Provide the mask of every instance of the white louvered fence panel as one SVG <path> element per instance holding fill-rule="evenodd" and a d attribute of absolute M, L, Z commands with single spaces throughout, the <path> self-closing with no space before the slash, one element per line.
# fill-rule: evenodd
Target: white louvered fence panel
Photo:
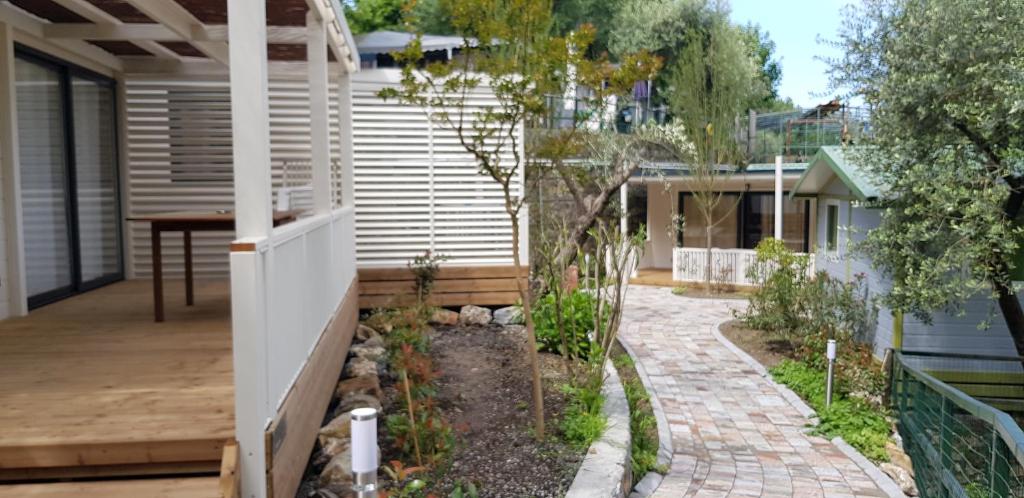
<path fill-rule="evenodd" d="M 233 209 L 233 186 L 230 97 L 228 81 L 201 81 L 146 78 L 126 81 L 128 217 L 175 211 L 212 211 Z M 272 80 L 270 84 L 270 116 L 272 180 L 274 196 L 282 188 L 309 185 L 311 153 L 307 83 L 300 80 Z M 234 233 L 196 232 L 193 236 L 194 267 L 197 278 L 226 277 L 228 272 L 228 247 Z M 126 234 L 132 249 L 129 263 L 136 276 L 150 276 L 151 247 L 148 223 L 130 223 Z M 177 233 L 165 234 L 163 245 L 165 275 L 176 277 L 183 274 L 182 239 Z M 336 156 L 338 144 L 337 93 L 332 85 L 330 113 L 332 156 Z M 293 208 L 312 208 L 311 194 L 301 189 L 291 200 Z M 332 169 L 332 194 L 336 207 L 340 205 L 340 171 L 335 163 Z"/>
<path fill-rule="evenodd" d="M 386 267 L 405 266 L 409 260 L 429 249 L 448 258 L 446 264 L 471 265 L 511 264 L 511 225 L 505 210 L 502 188 L 489 177 L 478 173 L 477 163 L 461 144 L 455 132 L 429 120 L 421 108 L 378 98 L 376 93 L 387 85 L 395 85 L 401 76 L 397 70 L 360 71 L 353 79 L 353 102 L 357 253 L 359 267 Z M 466 127 L 472 127 L 472 112 L 498 104 L 491 92 L 479 91 L 473 94 L 468 106 Z M 513 156 L 511 148 L 500 159 L 508 164 L 512 164 Z M 516 182 L 516 188 L 521 189 L 521 174 Z"/>

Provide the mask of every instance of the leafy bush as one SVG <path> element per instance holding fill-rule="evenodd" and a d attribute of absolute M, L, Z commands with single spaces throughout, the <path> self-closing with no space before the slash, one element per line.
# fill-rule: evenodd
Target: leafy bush
<path fill-rule="evenodd" d="M 541 298 L 533 310 L 533 317 L 538 346 L 538 350 L 585 359 L 589 357 L 592 347 L 588 333 L 594 329 L 594 313 L 596 296 L 581 290 L 576 290 L 563 296 L 561 304 L 561 313 L 569 350 L 564 352 L 558 328 L 558 316 L 556 312 L 556 296 L 552 292 Z"/>
<path fill-rule="evenodd" d="M 758 290 L 751 295 L 747 311 L 741 315 L 742 320 L 750 327 L 787 336 L 799 329 L 802 313 L 801 304 L 801 294 L 808 281 L 809 256 L 796 254 L 785 247 L 782 241 L 772 238 L 762 240 L 757 246 L 755 261 L 747 270 L 747 277 L 758 286 Z"/>
<path fill-rule="evenodd" d="M 833 402 L 830 407 L 825 408 L 825 390 L 826 374 L 823 370 L 812 367 L 803 362 L 784 360 L 770 370 L 774 379 L 790 388 L 810 404 L 818 414 L 820 422 L 815 429 L 816 433 L 829 437 L 839 436 L 867 457 L 875 462 L 888 460 L 885 446 L 889 439 L 891 427 L 884 413 L 864 400 L 849 396 L 838 383 L 833 393 Z"/>

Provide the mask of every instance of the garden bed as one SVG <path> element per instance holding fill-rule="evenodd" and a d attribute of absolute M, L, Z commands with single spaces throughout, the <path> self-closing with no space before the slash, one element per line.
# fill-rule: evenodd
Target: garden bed
<path fill-rule="evenodd" d="M 455 444 L 445 461 L 429 474 L 416 476 L 426 481 L 426 489 L 440 496 L 449 496 L 456 487 L 472 483 L 482 497 L 560 497 L 568 490 L 585 453 L 563 441 L 557 434 L 557 425 L 566 407 L 567 399 L 560 386 L 567 382 L 562 360 L 555 355 L 540 353 L 540 362 L 545 388 L 545 410 L 549 436 L 539 443 L 533 436 L 531 385 L 525 330 L 519 326 L 484 326 L 443 326 L 430 333 L 430 356 L 440 374 L 436 381 L 436 399 L 440 410 L 454 429 Z M 385 387 L 385 413 L 400 413 L 397 383 Z M 381 426 L 381 436 L 384 462 L 403 459 L 390 443 L 386 428 Z M 406 460 L 402 462 L 407 466 L 414 465 Z"/>

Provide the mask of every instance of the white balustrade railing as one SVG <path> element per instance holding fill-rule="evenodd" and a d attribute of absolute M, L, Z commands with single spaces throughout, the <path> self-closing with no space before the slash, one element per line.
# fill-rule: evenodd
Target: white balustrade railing
<path fill-rule="evenodd" d="M 755 282 L 748 278 L 747 271 L 756 262 L 756 251 L 748 249 L 725 249 L 711 248 L 711 282 L 720 284 L 741 285 L 755 285 Z M 673 248 L 673 281 L 688 282 L 704 282 L 707 270 L 707 248 Z M 813 275 L 813 257 L 809 271 Z"/>

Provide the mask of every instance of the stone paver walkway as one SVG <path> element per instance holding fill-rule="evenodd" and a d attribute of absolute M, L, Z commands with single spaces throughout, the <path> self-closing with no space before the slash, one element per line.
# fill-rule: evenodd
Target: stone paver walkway
<path fill-rule="evenodd" d="M 759 496 L 770 497 L 876 497 L 885 496 L 863 470 L 827 440 L 806 433 L 807 419 L 783 397 L 775 387 L 714 337 L 711 329 L 731 317 L 731 309 L 745 305 L 743 301 L 685 298 L 673 295 L 668 288 L 630 286 L 620 336 L 635 353 L 647 374 L 668 421 L 673 441 L 673 459 L 670 471 L 654 495 L 659 498 Z"/>

